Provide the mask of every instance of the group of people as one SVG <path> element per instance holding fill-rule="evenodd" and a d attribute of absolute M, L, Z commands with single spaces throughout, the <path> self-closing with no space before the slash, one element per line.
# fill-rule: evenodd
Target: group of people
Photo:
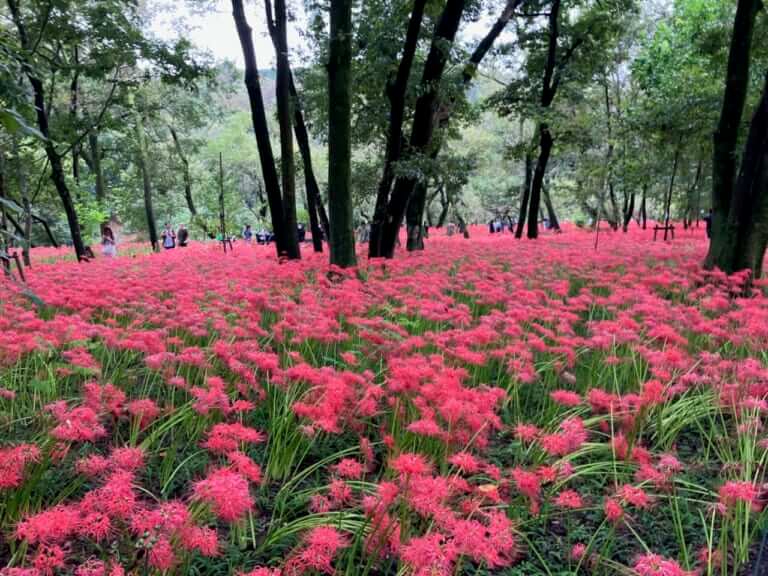
<path fill-rule="evenodd" d="M 265 245 L 275 240 L 275 234 L 263 228 L 254 233 L 250 224 L 246 224 L 242 233 L 242 237 L 245 242 L 249 244 L 255 239 L 258 244 Z M 297 234 L 298 240 L 301 244 L 306 241 L 306 228 L 304 224 L 300 223 L 297 226 Z"/>
<path fill-rule="evenodd" d="M 507 216 L 501 217 L 497 216 L 489 222 L 489 232 L 493 234 L 494 233 L 502 233 L 507 230 L 511 232 L 514 230 L 515 223 L 511 217 Z"/>
<path fill-rule="evenodd" d="M 180 247 L 187 247 L 189 240 L 189 233 L 184 224 L 179 225 L 178 231 L 174 230 L 170 223 L 166 223 L 161 234 L 161 241 L 162 247 L 166 250 L 174 249 L 177 245 Z"/>

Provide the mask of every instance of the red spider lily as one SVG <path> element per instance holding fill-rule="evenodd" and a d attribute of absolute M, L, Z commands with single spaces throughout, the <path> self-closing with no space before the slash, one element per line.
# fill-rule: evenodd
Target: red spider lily
<path fill-rule="evenodd" d="M 227 522 L 232 522 L 240 519 L 253 508 L 253 499 L 249 491 L 248 481 L 241 475 L 227 468 L 219 468 L 211 471 L 205 479 L 194 482 L 192 499 L 209 504 L 212 510 L 218 517 Z"/>

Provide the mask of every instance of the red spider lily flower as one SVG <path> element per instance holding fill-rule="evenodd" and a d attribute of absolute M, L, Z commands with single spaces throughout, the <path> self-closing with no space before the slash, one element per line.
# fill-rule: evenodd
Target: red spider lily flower
<path fill-rule="evenodd" d="M 457 467 L 462 473 L 469 475 L 475 474 L 480 471 L 483 465 L 482 461 L 471 454 L 467 452 L 459 452 L 449 457 L 448 462 Z"/>
<path fill-rule="evenodd" d="M 550 396 L 555 403 L 568 407 L 574 407 L 579 405 L 583 402 L 581 396 L 577 393 L 566 390 L 556 390 L 550 393 Z"/>
<path fill-rule="evenodd" d="M 622 519 L 624 515 L 624 511 L 621 505 L 616 500 L 611 498 L 607 498 L 604 503 L 604 512 L 608 520 L 614 523 Z"/>
<path fill-rule="evenodd" d="M 159 415 L 160 411 L 156 404 L 153 400 L 147 398 L 130 401 L 126 406 L 126 411 L 139 421 L 139 427 L 143 429 Z"/>
<path fill-rule="evenodd" d="M 236 451 L 241 443 L 254 444 L 263 442 L 267 439 L 263 432 L 243 425 L 239 423 L 221 423 L 213 426 L 208 432 L 206 441 L 201 446 L 216 454 L 223 454 Z"/>
<path fill-rule="evenodd" d="M 558 494 L 554 501 L 555 505 L 567 509 L 578 509 L 583 507 L 583 501 L 580 495 L 575 490 L 564 490 Z"/>
<path fill-rule="evenodd" d="M 340 477 L 350 479 L 359 479 L 364 475 L 365 471 L 364 465 L 357 461 L 351 458 L 343 458 L 339 463 L 334 466 L 334 470 Z"/>
<path fill-rule="evenodd" d="M 16 488 L 22 484 L 24 477 L 24 471 L 27 466 L 40 460 L 40 450 L 36 445 L 30 444 L 23 444 L 10 448 L 0 449 L 0 491 L 5 489 Z"/>
<path fill-rule="evenodd" d="M 282 570 L 278 568 L 271 568 L 261 567 L 247 572 L 243 572 L 239 573 L 239 576 L 283 576 Z"/>
<path fill-rule="evenodd" d="M 211 509 L 216 516 L 227 522 L 233 522 L 243 517 L 248 511 L 252 510 L 254 502 L 250 493 L 247 479 L 241 475 L 227 468 L 219 468 L 211 471 L 205 479 L 194 482 L 192 500 L 200 501 L 210 505 Z"/>
<path fill-rule="evenodd" d="M 404 477 L 425 475 L 431 472 L 431 466 L 424 457 L 418 454 L 404 453 L 390 461 L 390 467 L 399 474 Z"/>
<path fill-rule="evenodd" d="M 59 545 L 41 545 L 38 549 L 33 558 L 32 563 L 35 569 L 43 576 L 52 576 L 59 569 L 63 568 L 65 563 L 65 552 Z"/>
<path fill-rule="evenodd" d="M 744 481 L 729 481 L 719 488 L 719 504 L 727 511 L 731 510 L 738 502 L 743 502 L 759 512 L 761 506 L 759 500 L 759 489 L 752 482 Z"/>
<path fill-rule="evenodd" d="M 286 563 L 284 570 L 285 574 L 301 574 L 313 571 L 328 574 L 335 573 L 332 563 L 339 550 L 346 548 L 349 544 L 347 537 L 331 526 L 317 526 L 304 535 L 299 549 L 293 552 Z"/>
<path fill-rule="evenodd" d="M 658 554 L 648 553 L 636 558 L 633 568 L 639 576 L 695 576 L 695 571 L 686 571 L 675 561 L 663 558 Z"/>
<path fill-rule="evenodd" d="M 231 464 L 231 467 L 234 471 L 248 479 L 252 483 L 257 485 L 261 483 L 262 477 L 262 471 L 260 466 L 244 453 L 237 451 L 233 451 L 226 455 Z"/>
<path fill-rule="evenodd" d="M 436 533 L 420 537 L 413 538 L 402 546 L 400 555 L 404 562 L 410 566 L 414 576 L 450 576 L 453 572 L 455 562 L 459 554 L 457 546 L 450 540 L 446 540 L 445 536 Z"/>
<path fill-rule="evenodd" d="M 573 545 L 570 551 L 569 555 L 572 560 L 577 561 L 581 560 L 586 552 L 587 547 L 584 543 L 578 543 Z"/>
<path fill-rule="evenodd" d="M 52 429 L 50 433 L 52 437 L 58 440 L 69 442 L 92 442 L 106 435 L 106 430 L 99 422 L 98 414 L 90 408 L 82 406 L 69 409 L 62 403 L 56 403 L 48 407 L 58 422 L 57 426 Z"/>
<path fill-rule="evenodd" d="M 523 423 L 516 425 L 514 430 L 515 436 L 524 442 L 533 442 L 540 434 L 540 430 L 536 426 L 529 424 L 524 424 Z"/>

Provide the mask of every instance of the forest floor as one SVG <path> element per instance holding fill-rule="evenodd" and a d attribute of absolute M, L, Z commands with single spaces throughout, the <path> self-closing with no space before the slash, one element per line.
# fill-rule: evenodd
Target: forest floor
<path fill-rule="evenodd" d="M 768 369 L 768 298 L 759 291 L 749 298 L 740 296 L 739 281 L 700 270 L 707 243 L 702 230 L 682 231 L 674 242 L 652 241 L 652 231 L 602 233 L 597 251 L 592 233 L 571 228 L 532 242 L 474 229 L 470 240 L 433 232 L 425 252 L 369 263 L 333 282 L 327 278 L 327 255 L 306 254 L 301 262 L 278 264 L 271 248 L 238 243 L 228 256 L 212 243 L 150 255 L 123 245 L 124 256 L 77 265 L 50 248 L 35 250 L 27 283 L 43 304 L 24 298 L 17 286 L 0 278 L 0 556 L 0 575 L 247 574 L 261 576 L 329 573 L 371 575 L 505 574 L 511 576 L 585 574 L 737 576 L 753 563 L 764 525 Z"/>

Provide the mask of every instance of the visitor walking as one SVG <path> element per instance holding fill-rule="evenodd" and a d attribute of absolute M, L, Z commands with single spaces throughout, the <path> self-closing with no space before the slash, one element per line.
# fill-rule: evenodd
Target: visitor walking
<path fill-rule="evenodd" d="M 175 248 L 176 242 L 176 234 L 172 227 L 167 222 L 161 235 L 163 248 L 167 250 Z"/>
<path fill-rule="evenodd" d="M 189 233 L 184 224 L 180 224 L 178 231 L 177 236 L 179 247 L 186 247 L 188 244 Z"/>
<path fill-rule="evenodd" d="M 253 232 L 250 224 L 246 224 L 242 234 L 243 238 L 246 243 L 250 244 L 253 238 Z"/>
<path fill-rule="evenodd" d="M 106 257 L 112 257 L 116 256 L 116 244 L 114 234 L 110 226 L 105 224 L 102 229 L 102 254 Z"/>

